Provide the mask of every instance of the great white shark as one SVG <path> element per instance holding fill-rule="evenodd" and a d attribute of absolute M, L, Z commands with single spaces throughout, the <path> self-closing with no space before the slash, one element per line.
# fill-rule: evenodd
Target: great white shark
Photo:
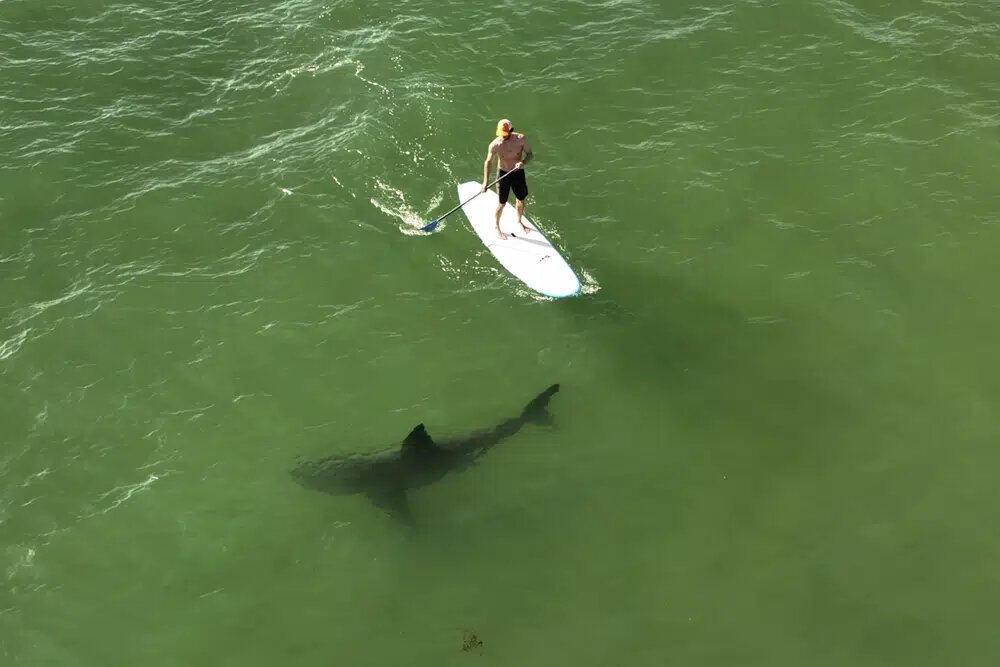
<path fill-rule="evenodd" d="M 491 428 L 477 431 L 463 437 L 434 441 L 422 423 L 414 427 L 398 447 L 370 455 L 333 456 L 313 461 L 302 461 L 291 472 L 294 479 L 305 488 L 336 495 L 363 494 L 394 518 L 409 523 L 413 521 L 408 499 L 408 491 L 437 482 L 449 473 L 468 469 L 491 449 L 519 431 L 527 424 L 551 424 L 551 419 L 547 408 L 552 397 L 560 388 L 559 384 L 553 384 L 529 401 L 519 415 L 505 420 Z"/>

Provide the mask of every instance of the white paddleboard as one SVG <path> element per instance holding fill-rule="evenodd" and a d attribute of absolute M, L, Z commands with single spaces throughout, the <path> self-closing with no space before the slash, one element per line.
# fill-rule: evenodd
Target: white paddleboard
<path fill-rule="evenodd" d="M 513 198 L 505 205 L 501 216 L 500 227 L 509 237 L 503 241 L 497 233 L 495 212 L 499 202 L 498 194 L 492 189 L 478 195 L 482 186 L 480 182 L 466 182 L 458 185 L 459 202 L 466 201 L 462 209 L 480 239 L 504 268 L 531 288 L 544 295 L 556 298 L 572 296 L 580 291 L 582 284 L 572 269 L 543 233 L 525 215 L 521 220 L 530 231 L 526 234 L 517 222 L 516 210 L 512 205 Z"/>

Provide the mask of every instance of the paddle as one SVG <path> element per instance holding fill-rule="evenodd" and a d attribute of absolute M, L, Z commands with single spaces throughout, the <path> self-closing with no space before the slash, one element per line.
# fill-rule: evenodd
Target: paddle
<path fill-rule="evenodd" d="M 470 201 L 484 192 L 486 190 L 482 190 L 471 197 L 458 205 L 439 218 L 431 221 L 422 227 L 421 226 L 421 231 L 430 232 L 434 230 L 440 222 L 442 220 L 463 206 Z M 511 170 L 498 178 L 488 185 L 486 189 L 488 189 L 516 170 Z"/>

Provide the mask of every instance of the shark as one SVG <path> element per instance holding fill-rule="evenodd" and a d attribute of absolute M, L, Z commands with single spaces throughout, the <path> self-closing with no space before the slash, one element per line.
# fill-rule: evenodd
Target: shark
<path fill-rule="evenodd" d="M 465 436 L 437 441 L 432 438 L 423 423 L 417 424 L 398 446 L 367 455 L 336 455 L 313 461 L 299 461 L 291 471 L 293 479 L 304 488 L 338 496 L 363 494 L 392 518 L 411 525 L 414 521 L 407 492 L 435 483 L 449 474 L 471 468 L 491 449 L 516 434 L 528 424 L 550 425 L 552 421 L 547 405 L 560 388 L 560 384 L 553 384 L 530 400 L 518 415 L 504 420 L 491 428 L 475 431 Z"/>

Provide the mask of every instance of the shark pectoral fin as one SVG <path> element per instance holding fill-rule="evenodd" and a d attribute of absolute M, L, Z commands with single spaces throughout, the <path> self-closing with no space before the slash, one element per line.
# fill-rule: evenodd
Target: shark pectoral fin
<path fill-rule="evenodd" d="M 401 446 L 405 452 L 409 449 L 416 451 L 423 448 L 437 447 L 433 440 L 427 432 L 422 423 L 414 427 L 404 440 Z"/>
<path fill-rule="evenodd" d="M 401 521 L 408 524 L 413 524 L 413 518 L 411 510 L 405 490 L 401 487 L 392 487 L 375 491 L 371 491 L 366 494 L 375 505 L 389 514 L 391 518 Z"/>

